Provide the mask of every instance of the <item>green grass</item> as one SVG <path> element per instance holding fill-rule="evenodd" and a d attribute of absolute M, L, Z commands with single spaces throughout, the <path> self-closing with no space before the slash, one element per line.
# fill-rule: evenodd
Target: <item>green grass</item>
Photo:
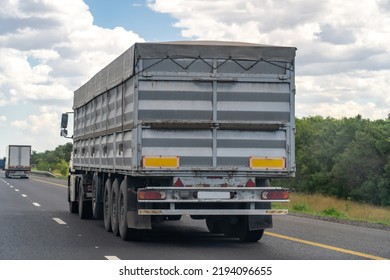
<path fill-rule="evenodd" d="M 345 200 L 328 197 L 318 194 L 310 195 L 291 193 L 290 196 L 290 203 L 285 204 L 281 203 L 274 203 L 273 208 L 287 208 L 292 213 L 299 213 L 323 217 L 327 217 L 372 223 L 390 226 L 390 207 L 382 207 Z"/>

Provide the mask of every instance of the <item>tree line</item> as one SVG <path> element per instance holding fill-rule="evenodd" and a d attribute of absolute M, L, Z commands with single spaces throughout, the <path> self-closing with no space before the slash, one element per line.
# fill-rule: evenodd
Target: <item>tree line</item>
<path fill-rule="evenodd" d="M 277 183 L 293 188 L 299 192 L 312 194 L 316 193 L 383 206 L 390 206 L 390 114 L 388 119 L 371 121 L 359 115 L 353 118 L 334 119 L 329 117 L 325 118 L 318 116 L 296 119 L 296 154 L 297 170 L 296 177 L 285 181 L 279 179 Z"/>
<path fill-rule="evenodd" d="M 68 144 L 58 146 L 54 151 L 47 151 L 39 153 L 35 151 L 32 152 L 31 161 L 32 166 L 38 170 L 45 171 L 49 171 L 60 174 L 67 177 L 69 167 L 69 163 L 71 156 L 71 154 L 73 147 L 72 143 L 66 143 Z"/>
<path fill-rule="evenodd" d="M 330 117 L 326 118 L 318 116 L 301 118 L 296 119 L 296 156 L 297 170 L 295 178 L 284 180 L 277 180 L 272 185 L 280 185 L 294 189 L 299 192 L 311 194 L 316 193 L 378 205 L 390 206 L 390 114 L 387 120 L 372 120 L 364 119 L 359 115 L 353 118 L 334 119 Z M 68 165 L 73 144 L 68 143 L 58 147 L 53 151 L 47 151 L 43 153 L 33 152 L 32 162 L 38 170 L 51 170 L 66 175 L 68 171 Z"/>

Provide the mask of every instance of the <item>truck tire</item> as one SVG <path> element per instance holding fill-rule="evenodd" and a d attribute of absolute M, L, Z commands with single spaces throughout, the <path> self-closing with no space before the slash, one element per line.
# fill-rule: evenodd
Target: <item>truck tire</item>
<path fill-rule="evenodd" d="M 262 237 L 264 233 L 264 229 L 253 230 L 249 230 L 248 218 L 247 216 L 243 216 L 239 224 L 238 237 L 241 242 L 247 242 L 247 243 L 251 242 L 255 242 L 259 241 Z"/>
<path fill-rule="evenodd" d="M 103 217 L 103 212 L 102 193 L 101 183 L 102 178 L 99 176 L 97 172 L 95 172 L 92 179 L 92 207 L 93 217 L 96 219 L 101 220 Z"/>
<path fill-rule="evenodd" d="M 115 236 L 119 236 L 119 213 L 118 215 L 119 209 L 119 187 L 120 183 L 118 178 L 116 178 L 113 183 L 112 185 L 111 198 L 111 225 L 112 231 Z"/>
<path fill-rule="evenodd" d="M 127 181 L 125 178 L 120 185 L 119 200 L 119 232 L 122 239 L 126 241 L 137 241 L 141 240 L 143 236 L 144 230 L 140 229 L 129 228 L 128 225 L 127 221 L 128 199 L 128 192 Z"/>
<path fill-rule="evenodd" d="M 106 231 L 110 232 L 112 231 L 111 224 L 111 210 L 112 206 L 111 195 L 112 188 L 111 179 L 109 178 L 106 179 L 103 198 L 103 216 L 104 224 Z"/>
<path fill-rule="evenodd" d="M 251 231 L 247 230 L 240 233 L 238 237 L 239 238 L 241 242 L 247 242 L 245 243 L 255 242 L 259 241 L 262 237 L 264 233 L 264 229 L 260 229 L 262 230 L 257 230 Z"/>
<path fill-rule="evenodd" d="M 83 178 L 80 178 L 79 181 L 78 188 L 79 192 L 78 190 L 79 197 L 78 195 L 79 200 L 78 203 L 78 207 L 79 217 L 82 219 L 91 219 L 92 217 L 92 208 L 91 201 L 88 201 L 84 200 L 84 195 Z"/>
<path fill-rule="evenodd" d="M 68 198 L 69 208 L 69 212 L 73 214 L 78 213 L 78 205 L 77 201 L 71 201 L 70 192 L 70 188 L 68 185 Z"/>
<path fill-rule="evenodd" d="M 221 223 L 211 218 L 206 218 L 206 225 L 210 233 L 218 234 L 223 232 L 222 229 Z"/>

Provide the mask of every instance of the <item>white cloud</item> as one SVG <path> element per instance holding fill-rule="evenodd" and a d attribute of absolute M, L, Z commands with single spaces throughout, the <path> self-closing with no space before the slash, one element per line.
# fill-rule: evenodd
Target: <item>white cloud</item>
<path fill-rule="evenodd" d="M 60 113 L 71 109 L 73 100 L 73 91 L 113 59 L 119 55 L 137 41 L 144 41 L 139 35 L 119 27 L 113 29 L 103 28 L 93 24 L 93 18 L 87 5 L 81 0 L 38 0 L 30 1 L 15 0 L 1 2 L 0 11 L 0 111 L 7 121 L 11 129 L 7 129 L 8 134 L 0 139 L 0 145 L 9 145 L 5 141 L 15 141 L 23 139 L 38 150 L 52 149 L 65 140 L 59 137 L 59 129 Z M 26 111 L 17 111 L 21 104 Z M 31 111 L 38 106 L 40 107 L 39 112 Z"/>
<path fill-rule="evenodd" d="M 359 114 L 367 118 L 376 119 L 385 118 L 389 113 L 390 98 L 388 91 L 390 80 L 390 70 L 372 71 L 363 70 L 343 73 L 336 75 L 331 74 L 312 76 L 298 76 L 296 80 L 298 91 L 296 98 L 297 110 L 298 116 L 319 115 L 337 117 L 352 117 Z"/>
<path fill-rule="evenodd" d="M 341 1 L 337 0 L 312 1 L 302 0 L 259 1 L 255 0 L 218 0 L 214 1 L 202 0 L 148 0 L 148 6 L 155 11 L 169 14 L 176 19 L 175 26 L 181 29 L 182 37 L 205 40 L 228 40 L 291 46 L 297 47 L 297 115 L 316 115 L 340 117 L 359 114 L 371 118 L 386 118 L 390 110 L 390 101 L 388 96 L 390 68 L 390 7 L 388 0 Z"/>
<path fill-rule="evenodd" d="M 136 41 L 144 41 L 136 34 L 119 27 L 114 29 L 106 29 L 93 25 L 93 18 L 84 2 L 80 0 L 59 0 L 53 1 L 38 0 L 34 1 L 5 1 L 0 10 L 0 23 L 3 23 L 0 34 L 0 43 L 2 47 L 0 51 L 0 91 L 3 97 L 0 106 L 21 101 L 36 100 L 72 99 L 72 91 L 106 64 L 121 53 Z"/>
<path fill-rule="evenodd" d="M 32 145 L 33 150 L 42 151 L 52 149 L 61 144 L 63 144 L 69 141 L 59 136 L 59 124 L 62 112 L 66 111 L 66 108 L 55 106 L 41 106 L 35 114 L 30 115 L 25 119 L 12 121 L 10 124 L 10 129 L 16 131 L 16 141 L 23 141 L 15 144 L 28 144 Z"/>

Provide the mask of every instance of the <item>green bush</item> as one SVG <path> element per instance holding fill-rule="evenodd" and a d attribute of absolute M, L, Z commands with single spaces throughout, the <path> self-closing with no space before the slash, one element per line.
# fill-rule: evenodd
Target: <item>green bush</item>
<path fill-rule="evenodd" d="M 306 205 L 302 204 L 296 204 L 295 205 L 294 204 L 292 208 L 294 211 L 301 212 L 309 212 L 309 208 Z"/>
<path fill-rule="evenodd" d="M 346 218 L 346 215 L 344 213 L 340 212 L 336 209 L 332 207 L 333 208 L 328 208 L 322 211 L 322 213 L 326 216 L 327 216 L 338 218 Z"/>

